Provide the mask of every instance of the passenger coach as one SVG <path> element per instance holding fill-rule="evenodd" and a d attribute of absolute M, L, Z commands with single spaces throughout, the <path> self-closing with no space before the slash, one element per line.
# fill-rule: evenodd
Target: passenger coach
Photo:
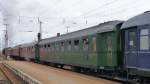
<path fill-rule="evenodd" d="M 36 56 L 35 51 L 35 46 L 36 42 L 31 42 L 33 43 L 29 43 L 23 44 L 19 46 L 20 50 L 19 49 L 20 53 L 20 57 L 24 59 L 29 60 L 31 59 L 32 61 L 32 59 L 35 60 L 35 54 Z"/>
<path fill-rule="evenodd" d="M 122 28 L 124 39 L 123 43 L 124 47 L 123 46 L 124 50 L 124 62 L 125 66 L 128 70 L 129 74 L 134 75 L 138 75 L 148 77 L 150 77 L 150 12 L 146 12 L 142 14 L 134 17 L 128 20 L 123 24 Z"/>
<path fill-rule="evenodd" d="M 44 39 L 39 43 L 40 47 L 40 61 L 44 61 L 52 63 L 61 64 L 62 66 L 65 65 L 70 65 L 75 67 L 76 68 L 89 68 L 97 70 L 100 69 L 105 70 L 103 69 L 109 70 L 113 70 L 117 69 L 122 66 L 122 61 L 120 53 L 120 30 L 119 32 L 122 22 L 123 21 L 109 21 L 111 22 L 107 22 L 85 29 L 70 33 L 55 37 L 51 38 Z"/>

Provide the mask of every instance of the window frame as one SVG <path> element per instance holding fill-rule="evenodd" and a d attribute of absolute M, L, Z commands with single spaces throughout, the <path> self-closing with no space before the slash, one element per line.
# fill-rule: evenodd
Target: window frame
<path fill-rule="evenodd" d="M 128 30 L 128 39 L 127 50 L 132 51 L 136 51 L 136 47 L 138 47 L 137 44 L 137 42 L 134 42 L 135 41 L 137 41 L 137 28 L 132 28 Z M 130 32 L 134 32 L 135 34 L 135 38 L 134 38 L 133 43 L 133 47 L 131 49 L 130 41 L 131 35 L 130 37 Z M 132 38 L 133 38 L 133 37 L 132 36 Z"/>
<path fill-rule="evenodd" d="M 89 41 L 91 40 L 87 37 L 83 37 L 82 40 L 82 47 L 83 51 L 89 51 L 90 43 Z"/>
<path fill-rule="evenodd" d="M 55 43 L 55 52 L 60 52 L 62 50 L 60 48 L 61 42 L 58 41 L 53 43 Z"/>
<path fill-rule="evenodd" d="M 73 44 L 72 40 L 67 40 L 66 43 L 67 41 L 66 45 L 67 43 L 67 49 L 66 50 L 70 52 L 72 49 L 72 42 Z"/>
<path fill-rule="evenodd" d="M 73 42 L 74 47 L 73 45 L 73 47 L 75 51 L 80 51 L 80 39 L 74 39 Z M 78 44 L 75 44 L 75 41 L 78 41 Z"/>
<path fill-rule="evenodd" d="M 61 41 L 60 44 L 60 46 L 61 50 L 59 51 L 64 52 L 65 52 L 65 41 Z"/>
<path fill-rule="evenodd" d="M 149 35 L 150 31 L 149 28 L 150 26 L 148 25 L 143 25 L 138 27 L 139 29 L 139 51 L 149 51 L 150 49 L 150 41 L 149 43 L 150 40 Z M 148 39 L 148 47 L 149 45 L 148 49 L 141 49 L 141 37 L 148 37 L 147 41 Z M 147 35 L 141 35 L 141 30 L 145 30 L 143 29 L 148 29 L 148 31 Z"/>

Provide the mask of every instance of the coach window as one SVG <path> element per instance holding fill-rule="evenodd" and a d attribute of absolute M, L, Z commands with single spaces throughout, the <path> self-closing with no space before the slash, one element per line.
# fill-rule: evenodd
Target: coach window
<path fill-rule="evenodd" d="M 88 38 L 86 38 L 82 40 L 83 44 L 83 49 L 84 51 L 88 51 L 89 43 L 89 42 Z"/>
<path fill-rule="evenodd" d="M 68 41 L 68 48 L 67 46 L 68 51 L 71 51 L 71 41 Z"/>
<path fill-rule="evenodd" d="M 51 47 L 49 43 L 47 46 L 49 51 L 51 51 Z"/>
<path fill-rule="evenodd" d="M 56 47 L 56 51 L 59 51 L 59 43 L 58 41 L 55 45 Z"/>
<path fill-rule="evenodd" d="M 33 45 L 31 48 L 31 51 L 33 51 Z"/>
<path fill-rule="evenodd" d="M 29 53 L 31 51 L 31 47 L 29 47 Z"/>
<path fill-rule="evenodd" d="M 50 48 L 50 44 L 48 44 L 49 49 Z"/>
<path fill-rule="evenodd" d="M 31 47 L 29 47 L 29 53 L 31 51 Z"/>
<path fill-rule="evenodd" d="M 64 42 L 61 42 L 61 51 L 64 52 Z"/>
<path fill-rule="evenodd" d="M 92 40 L 92 49 L 95 53 L 96 49 L 96 37 L 93 37 Z"/>
<path fill-rule="evenodd" d="M 149 42 L 148 31 L 150 30 L 146 29 L 141 29 L 140 32 L 140 50 L 149 50 Z"/>
<path fill-rule="evenodd" d="M 32 50 L 33 52 L 34 48 L 32 45 Z"/>
<path fill-rule="evenodd" d="M 135 45 L 136 37 L 136 32 L 132 31 L 130 31 L 129 34 L 129 45 L 128 49 L 131 50 L 135 50 L 136 44 Z"/>
<path fill-rule="evenodd" d="M 52 47 L 52 51 L 55 51 L 55 47 L 53 46 L 55 46 L 53 42 Z"/>
<path fill-rule="evenodd" d="M 79 40 L 74 40 L 74 48 L 76 51 L 79 50 Z"/>
<path fill-rule="evenodd" d="M 46 49 L 46 45 L 44 45 L 45 50 Z"/>

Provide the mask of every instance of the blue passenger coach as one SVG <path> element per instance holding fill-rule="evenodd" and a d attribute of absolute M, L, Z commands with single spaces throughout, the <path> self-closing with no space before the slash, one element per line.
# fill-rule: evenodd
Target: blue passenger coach
<path fill-rule="evenodd" d="M 125 68 L 127 68 L 129 72 L 129 75 L 130 73 L 133 77 L 133 75 L 137 75 L 141 77 L 143 76 L 146 77 L 150 77 L 150 38 L 149 40 L 150 36 L 150 12 L 146 12 L 144 13 L 139 15 L 132 18 L 128 20 L 122 25 L 123 37 L 125 39 L 123 39 L 124 61 Z"/>

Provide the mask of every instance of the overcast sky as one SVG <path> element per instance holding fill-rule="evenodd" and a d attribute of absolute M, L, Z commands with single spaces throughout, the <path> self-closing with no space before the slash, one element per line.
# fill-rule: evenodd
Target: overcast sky
<path fill-rule="evenodd" d="M 6 23 L 11 24 L 9 30 L 9 34 L 10 32 L 9 38 L 14 41 L 10 41 L 10 45 L 13 45 L 22 43 L 31 42 L 37 39 L 36 35 L 39 29 L 38 17 L 40 17 L 40 21 L 42 21 L 43 38 L 52 37 L 50 36 L 55 36 L 58 32 L 62 34 L 67 33 L 67 27 L 69 32 L 75 31 L 81 29 L 98 24 L 104 22 L 112 20 L 126 20 L 145 11 L 150 10 L 150 0 L 0 0 L 0 10 L 1 14 L 0 15 L 1 19 L 0 20 L 1 28 L 0 30 L 5 30 L 2 28 L 4 28 L 3 24 Z M 3 31 L 0 31 L 1 37 L 4 35 Z M 28 31 L 33 31 L 31 32 L 26 32 Z"/>

